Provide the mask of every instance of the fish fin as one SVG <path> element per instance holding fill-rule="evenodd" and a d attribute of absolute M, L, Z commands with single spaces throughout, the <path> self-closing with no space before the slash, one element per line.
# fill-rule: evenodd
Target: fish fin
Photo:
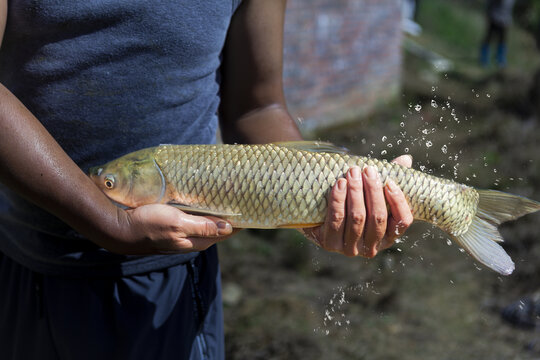
<path fill-rule="evenodd" d="M 342 154 L 346 154 L 350 152 L 347 148 L 335 145 L 329 142 L 311 141 L 287 141 L 285 142 L 277 142 L 273 143 L 274 145 L 299 150 L 312 152 L 335 153 Z"/>
<path fill-rule="evenodd" d="M 513 262 L 510 257 L 505 251 L 497 242 L 503 241 L 496 227 L 496 226 L 475 216 L 468 230 L 464 234 L 457 236 L 452 236 L 455 241 L 478 261 L 489 268 L 504 275 L 510 275 L 513 271 L 515 267 Z"/>
<path fill-rule="evenodd" d="M 168 205 L 175 207 L 183 211 L 191 214 L 204 215 L 215 216 L 225 218 L 229 218 L 234 217 L 242 215 L 240 214 L 232 213 L 216 211 L 207 209 L 194 207 L 192 206 L 175 203 L 168 203 Z"/>
<path fill-rule="evenodd" d="M 279 225 L 278 228 L 290 229 L 307 228 L 315 227 L 324 224 L 322 223 L 304 223 L 302 224 L 287 224 Z"/>
<path fill-rule="evenodd" d="M 454 240 L 466 250 L 477 260 L 488 267 L 504 275 L 508 275 L 512 273 L 514 269 L 514 263 L 504 250 L 497 242 L 504 242 L 497 228 L 498 225 L 504 222 L 515 219 L 526 214 L 540 210 L 540 203 L 523 197 L 493 190 L 478 190 L 479 196 L 478 208 L 472 222 L 467 231 L 463 234 L 458 236 L 453 236 Z"/>
<path fill-rule="evenodd" d="M 494 190 L 478 190 L 479 196 L 479 201 L 477 213 L 477 216 L 495 225 L 498 225 L 504 222 L 516 219 L 524 215 L 540 210 L 540 203 L 521 196 L 506 193 Z"/>

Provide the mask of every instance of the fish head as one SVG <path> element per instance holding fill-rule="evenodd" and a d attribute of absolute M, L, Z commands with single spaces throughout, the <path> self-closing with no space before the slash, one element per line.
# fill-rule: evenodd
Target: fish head
<path fill-rule="evenodd" d="M 124 156 L 110 162 L 102 166 L 98 166 L 94 167 L 89 170 L 89 176 L 98 187 L 112 200 L 122 205 L 133 208 L 142 205 L 162 202 L 166 187 L 164 176 L 154 158 L 152 149 L 144 149 Z"/>

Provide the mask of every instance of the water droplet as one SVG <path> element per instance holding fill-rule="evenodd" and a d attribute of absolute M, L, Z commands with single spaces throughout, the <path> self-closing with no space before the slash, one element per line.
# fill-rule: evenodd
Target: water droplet
<path fill-rule="evenodd" d="M 414 109 L 418 112 L 422 109 L 422 106 L 420 104 L 416 104 L 418 105 L 415 105 Z"/>
<path fill-rule="evenodd" d="M 400 127 L 404 127 L 405 125 L 405 123 L 404 122 L 400 122 Z"/>
<path fill-rule="evenodd" d="M 405 148 L 404 151 L 406 153 L 410 152 L 409 151 L 409 148 Z"/>
<path fill-rule="evenodd" d="M 429 141 L 426 141 L 425 145 L 427 146 L 425 147 L 429 147 L 428 148 L 432 146 L 432 142 L 428 140 Z"/>
<path fill-rule="evenodd" d="M 381 155 L 386 155 L 387 153 L 387 151 L 386 150 L 382 150 L 381 153 Z"/>
<path fill-rule="evenodd" d="M 492 96 L 488 93 L 487 92 L 486 97 L 490 98 Z"/>
<path fill-rule="evenodd" d="M 445 154 L 447 154 L 447 145 L 443 145 L 441 148 L 441 151 Z"/>
<path fill-rule="evenodd" d="M 387 136 L 384 136 L 380 139 L 384 142 L 387 140 Z"/>
<path fill-rule="evenodd" d="M 431 100 L 431 106 L 434 108 L 438 108 L 438 105 L 436 101 L 435 100 Z"/>

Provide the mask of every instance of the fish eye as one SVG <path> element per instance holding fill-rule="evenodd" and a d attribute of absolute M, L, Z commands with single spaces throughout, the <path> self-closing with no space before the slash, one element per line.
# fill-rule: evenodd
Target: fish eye
<path fill-rule="evenodd" d="M 111 175 L 107 175 L 104 180 L 104 184 L 107 189 L 112 189 L 114 188 L 115 180 L 114 176 Z"/>

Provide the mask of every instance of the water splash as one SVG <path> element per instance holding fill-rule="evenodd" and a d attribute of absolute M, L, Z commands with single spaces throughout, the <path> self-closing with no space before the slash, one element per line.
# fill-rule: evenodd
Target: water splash
<path fill-rule="evenodd" d="M 442 146 L 441 149 L 441 150 L 443 154 L 447 154 L 448 150 L 448 148 L 446 144 Z"/>

